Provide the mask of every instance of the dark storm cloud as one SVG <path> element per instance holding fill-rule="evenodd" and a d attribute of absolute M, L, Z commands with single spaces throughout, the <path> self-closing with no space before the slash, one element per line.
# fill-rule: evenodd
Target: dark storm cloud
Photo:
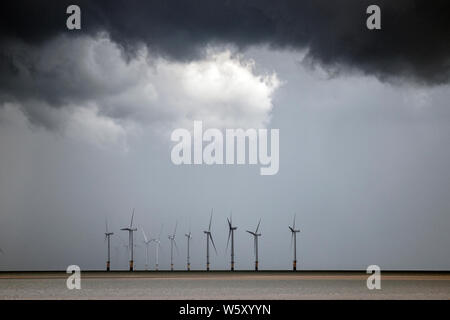
<path fill-rule="evenodd" d="M 241 0 L 231 1 L 192 0 L 187 1 L 10 1 L 2 6 L 0 17 L 1 36 L 3 40 L 2 60 L 5 60 L 5 39 L 10 37 L 17 38 L 29 43 L 37 44 L 61 33 L 77 34 L 82 33 L 94 34 L 99 31 L 107 31 L 115 41 L 130 49 L 140 42 L 148 44 L 151 49 L 165 56 L 182 60 L 191 59 L 200 55 L 205 45 L 209 43 L 229 43 L 242 47 L 258 44 L 267 44 L 276 48 L 309 48 L 308 62 L 320 64 L 327 68 L 344 70 L 348 67 L 376 76 L 380 79 L 400 77 L 430 85 L 448 82 L 450 74 L 450 24 L 449 20 L 450 6 L 449 1 L 367 1 L 363 0 L 341 1 L 302 0 L 286 1 L 247 1 Z M 70 32 L 65 29 L 66 6 L 76 3 L 82 8 L 82 30 Z M 366 28 L 366 7 L 371 4 L 378 4 L 382 10 L 382 30 L 370 31 Z M 14 71 L 13 63 L 4 61 L 1 66 L 3 74 Z"/>

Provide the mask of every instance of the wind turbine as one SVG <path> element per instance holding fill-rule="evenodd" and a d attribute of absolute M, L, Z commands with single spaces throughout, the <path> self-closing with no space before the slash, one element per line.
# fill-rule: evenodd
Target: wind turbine
<path fill-rule="evenodd" d="M 206 249 L 206 255 L 207 259 L 206 266 L 206 270 L 208 271 L 210 270 L 209 253 L 209 240 L 211 240 L 213 246 L 216 253 L 217 255 L 217 251 L 212 237 L 211 230 L 212 216 L 213 210 L 211 210 L 211 214 L 210 219 L 208 231 L 204 231 L 204 232 L 206 235 L 207 244 Z"/>
<path fill-rule="evenodd" d="M 144 230 L 142 227 L 142 231 L 144 239 L 144 243 L 146 246 L 146 270 L 148 270 L 149 258 L 148 251 L 149 247 L 149 243 L 150 244 L 152 240 L 149 240 L 146 235 Z"/>
<path fill-rule="evenodd" d="M 134 253 L 133 236 L 133 232 L 138 230 L 136 229 L 138 228 L 133 228 L 134 209 L 135 208 L 133 208 L 130 226 L 129 227 L 121 228 L 121 230 L 126 231 L 128 231 L 129 235 L 129 248 L 131 252 L 129 264 L 129 270 L 132 271 L 133 271 L 133 259 Z"/>
<path fill-rule="evenodd" d="M 230 213 L 230 218 L 227 218 L 229 230 L 228 238 L 227 243 L 227 249 L 229 244 L 230 238 L 231 236 L 231 271 L 234 271 L 234 262 L 235 264 L 234 257 L 234 232 L 237 228 L 238 227 L 233 227 L 232 222 L 232 216 Z"/>
<path fill-rule="evenodd" d="M 289 226 L 292 236 L 291 237 L 291 248 L 292 246 L 292 240 L 294 243 L 294 254 L 293 267 L 293 271 L 296 271 L 297 267 L 297 260 L 296 243 L 296 234 L 301 231 L 300 230 L 296 230 L 295 227 L 295 216 L 294 214 L 293 227 Z"/>
<path fill-rule="evenodd" d="M 185 235 L 187 238 L 187 271 L 190 271 L 190 240 L 192 237 L 190 229 L 189 228 L 189 233 L 185 234 Z"/>
<path fill-rule="evenodd" d="M 254 239 L 254 243 L 255 261 L 255 271 L 258 271 L 258 237 L 261 236 L 261 233 L 258 233 L 259 228 L 261 220 L 261 218 L 259 221 L 256 229 L 255 232 L 253 232 L 248 230 L 245 232 L 247 232 L 253 235 Z"/>
<path fill-rule="evenodd" d="M 173 271 L 173 247 L 175 244 L 175 247 L 178 253 L 178 250 L 175 239 L 176 232 L 177 226 L 177 222 L 175 226 L 174 232 L 173 234 L 168 236 L 168 237 L 171 242 L 171 271 Z"/>
<path fill-rule="evenodd" d="M 155 242 L 156 246 L 156 265 L 155 270 L 158 271 L 159 255 L 159 250 L 161 246 L 161 241 L 160 241 L 163 225 L 161 225 L 161 229 L 158 238 L 154 238 L 149 241 L 151 242 Z"/>
<path fill-rule="evenodd" d="M 105 241 L 106 239 L 108 244 L 107 249 L 107 258 L 106 271 L 110 271 L 110 236 L 114 234 L 113 232 L 109 232 L 108 227 L 108 223 L 106 218 L 105 222 L 106 228 L 105 237 Z M 0 250 L 1 252 L 1 248 Z"/>

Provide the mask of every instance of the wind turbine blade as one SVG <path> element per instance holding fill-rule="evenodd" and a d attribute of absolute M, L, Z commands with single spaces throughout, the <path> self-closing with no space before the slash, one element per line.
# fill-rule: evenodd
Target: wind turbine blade
<path fill-rule="evenodd" d="M 213 238 L 211 233 L 209 233 L 209 236 L 211 240 L 213 246 L 216 253 L 217 255 L 217 251 L 214 243 Z"/>
<path fill-rule="evenodd" d="M 210 220 L 209 225 L 208 231 L 212 230 L 211 229 L 212 218 L 213 210 L 211 210 Z"/>
<path fill-rule="evenodd" d="M 294 229 L 293 228 L 289 226 L 290 231 L 293 232 L 294 232 Z"/>
<path fill-rule="evenodd" d="M 143 238 L 144 236 L 144 240 L 147 244 L 148 240 L 148 239 L 143 228 L 142 227 Z"/>
<path fill-rule="evenodd" d="M 130 228 L 131 230 L 133 223 L 134 213 L 135 209 L 133 207 L 132 215 L 131 219 Z"/>
<path fill-rule="evenodd" d="M 105 221 L 106 233 L 108 233 L 108 225 L 107 218 L 105 218 Z"/>
<path fill-rule="evenodd" d="M 232 228 L 230 228 L 228 236 L 227 244 L 226 251 L 227 252 L 228 247 L 231 235 L 232 230 L 230 229 Z"/>
<path fill-rule="evenodd" d="M 177 226 L 177 221 L 176 223 L 173 235 L 173 237 L 175 237 Z"/>
<path fill-rule="evenodd" d="M 260 219 L 257 226 L 255 233 L 258 233 L 259 228 L 261 220 L 262 219 Z"/>
<path fill-rule="evenodd" d="M 230 230 L 232 227 L 232 226 L 231 222 L 229 218 L 227 218 L 227 220 L 229 228 Z"/>

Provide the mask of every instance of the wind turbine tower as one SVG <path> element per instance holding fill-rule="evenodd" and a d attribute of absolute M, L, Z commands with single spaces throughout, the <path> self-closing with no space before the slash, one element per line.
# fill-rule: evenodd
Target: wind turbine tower
<path fill-rule="evenodd" d="M 158 238 L 154 238 L 149 241 L 151 242 L 155 242 L 156 246 L 155 251 L 156 249 L 156 261 L 155 270 L 158 271 L 159 263 L 159 250 L 161 247 L 161 241 L 160 241 L 163 225 L 161 225 L 161 229 Z"/>
<path fill-rule="evenodd" d="M 177 223 L 176 223 L 174 232 L 173 234 L 168 236 L 168 237 L 171 242 L 171 271 L 173 271 L 173 265 L 174 267 L 173 260 L 173 249 L 174 245 L 177 250 L 178 252 L 178 250 L 175 239 L 176 231 L 177 227 Z"/>
<path fill-rule="evenodd" d="M 121 228 L 121 230 L 126 231 L 128 231 L 129 235 L 129 249 L 131 253 L 130 255 L 129 268 L 130 271 L 133 271 L 134 267 L 133 263 L 134 253 L 133 236 L 133 232 L 137 231 L 137 228 L 133 228 L 134 208 L 133 208 L 130 226 L 129 227 Z"/>
<path fill-rule="evenodd" d="M 295 227 L 295 216 L 294 214 L 293 227 L 289 226 L 289 228 L 291 232 L 291 247 L 292 245 L 292 240 L 294 243 L 294 253 L 293 267 L 293 271 L 296 271 L 297 267 L 297 259 L 296 242 L 296 234 L 300 232 L 300 230 L 296 230 Z"/>
<path fill-rule="evenodd" d="M 109 232 L 108 229 L 108 224 L 107 220 L 105 220 L 106 228 L 105 236 L 105 240 L 107 240 L 107 256 L 106 271 L 110 271 L 110 236 L 114 234 L 113 232 Z"/>
<path fill-rule="evenodd" d="M 190 232 L 184 235 L 187 237 L 187 271 L 190 271 L 190 241 L 192 237 L 191 232 L 192 231 L 188 231 Z"/>
<path fill-rule="evenodd" d="M 247 232 L 254 236 L 254 244 L 255 262 L 255 271 L 258 271 L 258 237 L 261 236 L 261 233 L 258 233 L 259 228 L 261 220 L 261 218 L 259 221 L 256 229 L 255 232 L 254 232 L 247 230 Z"/>
<path fill-rule="evenodd" d="M 152 240 L 149 240 L 146 235 L 144 229 L 142 229 L 142 231 L 144 239 L 144 243 L 146 246 L 146 270 L 148 270 L 149 261 L 149 257 L 148 253 L 149 245 L 150 244 Z"/>
<path fill-rule="evenodd" d="M 238 227 L 233 227 L 232 222 L 232 217 L 230 213 L 230 218 L 227 218 L 229 230 L 228 238 L 227 243 L 227 249 L 229 244 L 230 239 L 231 237 L 231 271 L 234 271 L 235 260 L 233 259 L 235 258 L 234 251 L 234 232 L 237 228 Z"/>
<path fill-rule="evenodd" d="M 210 239 L 216 253 L 217 255 L 217 251 L 213 240 L 211 231 L 212 215 L 212 209 L 210 218 L 209 227 L 207 231 L 203 231 L 206 235 L 207 244 L 206 249 L 206 270 L 208 271 L 210 270 L 209 253 L 209 241 Z"/>

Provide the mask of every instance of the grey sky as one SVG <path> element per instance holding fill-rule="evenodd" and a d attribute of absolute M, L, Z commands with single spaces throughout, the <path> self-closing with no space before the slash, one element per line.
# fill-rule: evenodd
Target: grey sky
<path fill-rule="evenodd" d="M 365 28 L 367 1 L 330 2 L 314 1 L 230 1 L 165 2 L 79 1 L 82 12 L 82 30 L 71 32 L 65 26 L 67 1 L 7 2 L 0 11 L 0 249 L 0 270 L 61 269 L 76 263 L 83 269 L 102 269 L 105 265 L 104 218 L 108 218 L 112 232 L 112 269 L 127 269 L 124 244 L 128 235 L 118 229 L 128 224 L 133 206 L 136 210 L 135 223 L 154 238 L 163 224 L 161 268 L 169 268 L 169 235 L 178 221 L 176 269 L 185 268 L 186 232 L 192 226 L 192 267 L 197 270 L 205 266 L 205 234 L 210 211 L 214 207 L 213 234 L 219 253 L 211 258 L 213 270 L 229 267 L 229 252 L 225 254 L 227 235 L 226 218 L 232 209 L 236 226 L 236 269 L 253 268 L 253 239 L 244 230 L 254 228 L 261 217 L 260 262 L 261 269 L 289 269 L 292 259 L 288 226 L 297 214 L 299 269 L 363 269 L 374 263 L 385 269 L 449 270 L 450 218 L 450 134 L 449 41 L 448 1 L 378 1 L 382 11 L 382 30 L 370 31 Z M 260 176 L 259 165 L 173 166 L 170 157 L 170 132 L 177 127 L 191 128 L 194 120 L 202 120 L 208 128 L 276 128 L 280 130 L 280 170 L 275 176 Z M 136 268 L 144 267 L 144 247 L 140 229 L 136 235 Z M 151 266 L 155 263 L 152 245 Z"/>
<path fill-rule="evenodd" d="M 163 223 L 161 267 L 169 268 L 169 242 L 167 237 L 178 220 L 177 244 L 180 250 L 175 266 L 183 269 L 185 265 L 185 232 L 192 226 L 192 268 L 203 268 L 205 264 L 205 238 L 202 230 L 207 227 L 210 209 L 214 207 L 213 232 L 219 255 L 212 257 L 212 268 L 228 268 L 229 254 L 225 255 L 227 235 L 226 217 L 233 209 L 233 219 L 238 228 L 236 235 L 237 268 L 253 268 L 252 239 L 244 230 L 254 228 L 261 217 L 260 264 L 262 269 L 282 269 L 291 267 L 290 235 L 287 227 L 296 212 L 299 229 L 298 250 L 300 269 L 360 269 L 375 263 L 386 269 L 450 269 L 447 246 L 450 242 L 449 228 L 450 152 L 447 147 L 450 136 L 448 102 L 450 97 L 449 86 L 424 87 L 384 84 L 374 78 L 355 74 L 328 79 L 323 71 L 310 69 L 299 62 L 305 53 L 252 48 L 244 52 L 244 58 L 254 58 L 256 73 L 275 72 L 283 83 L 274 93 L 272 118 L 269 127 L 280 128 L 280 172 L 274 176 L 260 176 L 258 166 L 174 166 L 170 160 L 171 143 L 168 135 L 155 134 L 151 126 L 142 126 L 140 131 L 127 135 L 125 149 L 121 141 L 100 146 L 64 133 L 30 125 L 16 107 L 1 108 L 0 141 L 1 145 L 0 162 L 0 244 L 5 252 L 1 257 L 0 269 L 63 269 L 69 264 L 77 264 L 86 269 L 103 268 L 105 263 L 104 220 L 107 216 L 113 231 L 112 268 L 127 268 L 125 251 L 118 237 L 126 241 L 126 234 L 118 229 L 128 224 L 132 206 L 136 208 L 136 224 L 155 237 Z M 143 268 L 144 249 L 140 230 L 136 235 L 136 265 Z"/>

